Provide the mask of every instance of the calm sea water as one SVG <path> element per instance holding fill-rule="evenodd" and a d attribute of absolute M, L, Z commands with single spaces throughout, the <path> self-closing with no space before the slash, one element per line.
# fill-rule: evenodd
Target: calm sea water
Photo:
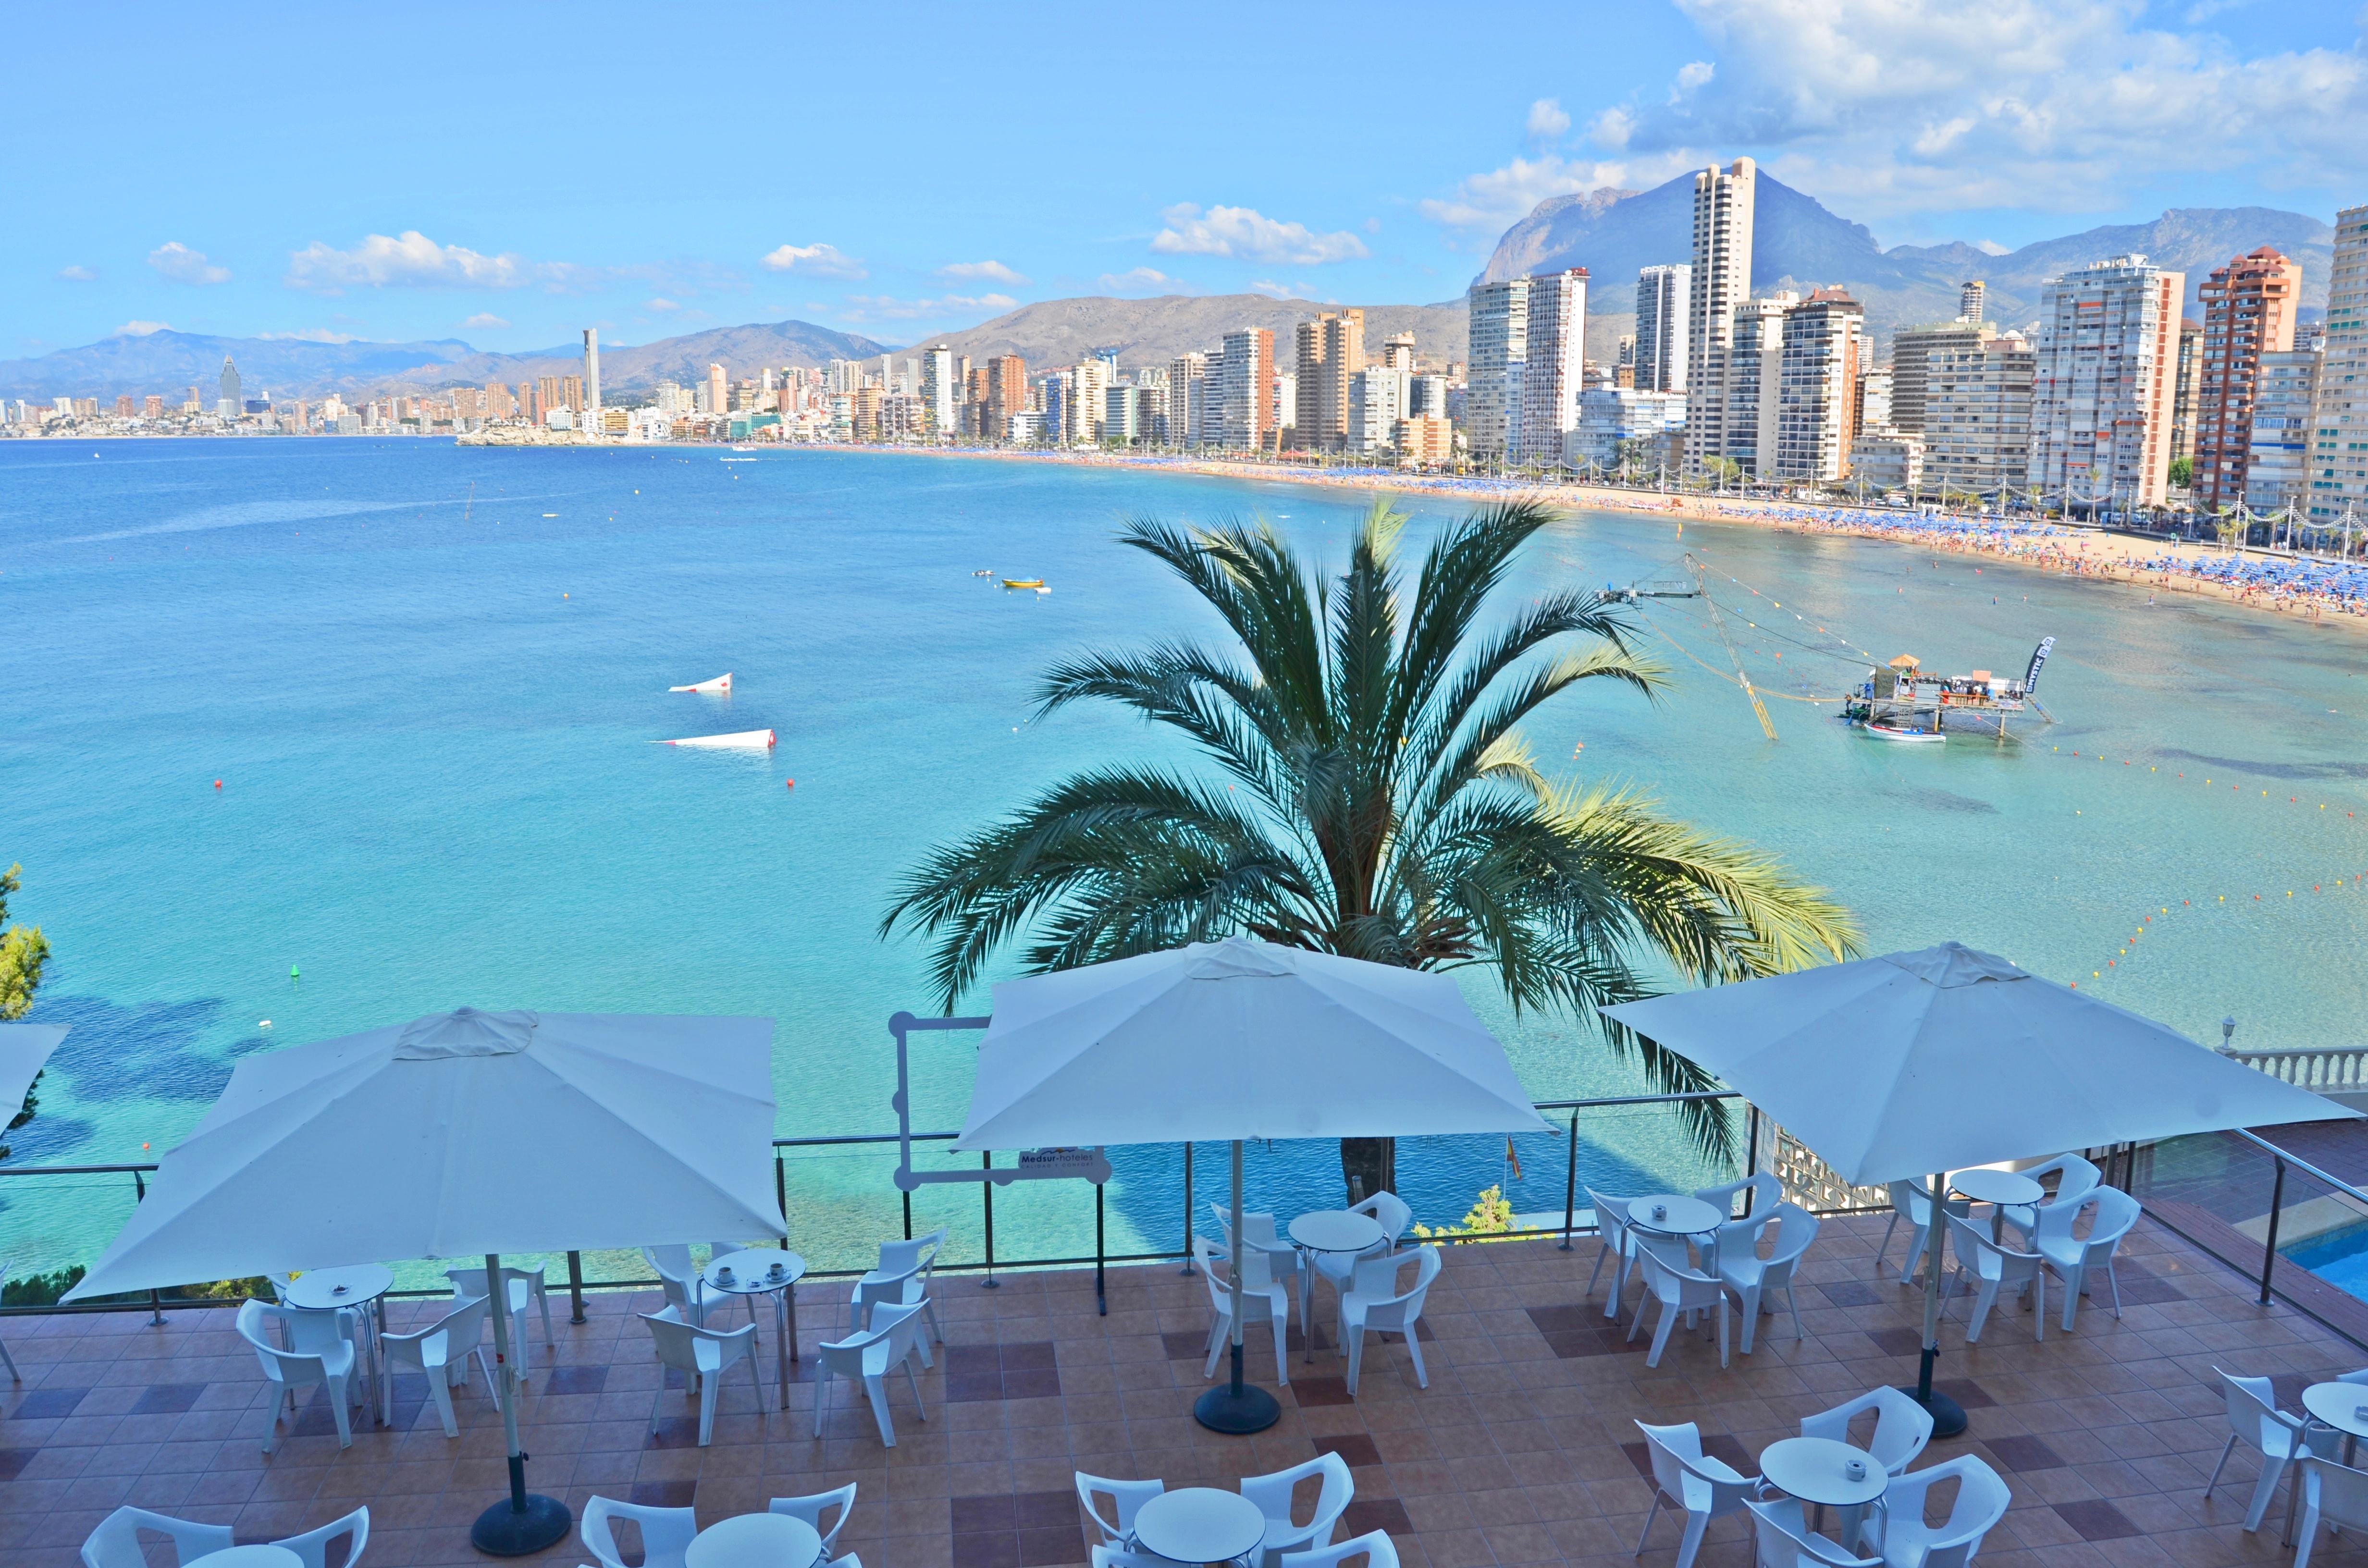
<path fill-rule="evenodd" d="M 770 1015 L 783 1134 L 892 1129 L 890 1013 L 930 1010 L 919 948 L 875 934 L 892 881 L 930 845 L 983 823 L 1081 764 L 1162 749 L 1133 720 L 1084 710 L 1028 722 L 1036 674 L 1064 651 L 1214 627 L 1151 562 L 1110 541 L 1121 517 L 1262 516 L 1333 560 L 1363 502 L 1347 494 L 1152 473 L 879 454 L 507 450 L 354 440 L 0 444 L 0 859 L 26 867 L 15 915 L 46 928 L 56 956 L 35 1017 L 72 1024 L 15 1164 L 153 1160 L 201 1116 L 238 1056 L 461 1006 Z M 1739 693 L 1651 632 L 1671 682 L 1658 704 L 1608 690 L 1564 699 L 1530 729 L 1539 757 L 1573 776 L 1635 782 L 1688 819 L 1769 847 L 1850 903 L 1876 952 L 1959 937 L 2215 1040 L 2225 1014 L 2254 1045 L 2355 1040 L 2368 983 L 2357 960 L 2367 905 L 2368 711 L 2355 633 L 1875 542 L 1606 515 L 1575 517 L 1531 549 L 1511 594 L 1658 576 L 1689 547 L 1720 572 L 1755 674 L 1778 694 L 1829 691 L 1860 671 L 1804 643 L 2016 673 L 2041 635 L 2060 638 L 2042 694 L 2061 722 L 2027 744 L 1890 747 L 1845 732 L 1824 707 L 1771 699 L 1780 742 L 1766 741 Z M 130 1205 L 123 1182 L 19 1180 L 0 1190 L 0 1253 L 52 1264 L 95 1256 Z M 809 1251 L 851 1261 L 896 1213 L 881 1156 L 860 1151 L 792 1160 L 790 1204 Z M 1448 1221 L 1500 1176 L 1521 1209 L 1561 1208 L 1561 1142 L 1523 1141 L 1519 1178 L 1485 1140 L 1412 1149 L 1409 1187 L 1422 1218 Z M 1567 1019 L 1509 1017 L 1480 979 L 1466 986 L 1539 1097 L 1626 1091 L 1634 1083 Z M 1582 1131 L 1581 1179 L 1691 1181 L 1697 1171 L 1658 1111 L 1595 1116 Z M 1133 1152 L 1109 1198 L 1112 1250 L 1175 1245 L 1182 1222 L 1178 1151 Z M 1090 1199 L 1065 1184 L 997 1196 L 999 1255 L 1091 1244 Z M 1338 1201 L 1328 1150 L 1282 1145 L 1251 1153 L 1254 1201 Z M 957 1127 L 970 1082 L 958 1039 L 923 1055 L 919 1124 Z M 681 752 L 652 740 L 770 726 L 781 739 L 770 755 Z M 1699 657 L 1719 661 L 1697 604 L 1645 611 Z M 920 1214 L 981 1229 L 969 1193 L 925 1197 Z M 1456 508 L 1417 498 L 1411 548 Z M 1048 579 L 1052 594 L 1007 593 L 974 571 Z M 728 700 L 666 693 L 730 669 Z M 371 1151 L 360 1145 L 336 1179 L 368 1182 Z"/>

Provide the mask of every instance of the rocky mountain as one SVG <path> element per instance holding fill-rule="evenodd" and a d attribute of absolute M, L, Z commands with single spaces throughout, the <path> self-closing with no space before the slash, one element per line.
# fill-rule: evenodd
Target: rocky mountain
<path fill-rule="evenodd" d="M 2094 260 L 2135 251 L 2187 272 L 2189 312 L 2195 312 L 2196 290 L 2213 268 L 2258 245 L 2270 244 L 2303 262 L 2305 308 L 2325 307 L 2332 229 L 2307 215 L 2260 207 L 2171 210 L 2151 223 L 2102 226 L 1994 256 L 1966 244 L 1882 248 L 1867 227 L 1845 220 L 1761 170 L 1759 174 L 1752 285 L 1755 290 L 1841 283 L 1867 305 L 1869 322 L 1879 336 L 1904 324 L 1954 316 L 1960 283 L 1973 278 L 1988 283 L 1990 317 L 2009 324 L 2033 318 L 2044 279 Z M 1480 278 L 1490 281 L 1573 265 L 1591 270 L 1590 314 L 1633 312 L 1635 273 L 1644 266 L 1688 259 L 1691 251 L 1692 176 L 1689 174 L 1641 193 L 1609 188 L 1548 199 L 1503 235 Z"/>
<path fill-rule="evenodd" d="M 1295 324 L 1339 305 L 1250 294 L 1130 299 L 1083 297 L 1031 303 L 971 329 L 923 339 L 916 347 L 943 343 L 974 360 L 1017 353 L 1033 369 L 1076 363 L 1098 348 L 1117 347 L 1121 367 L 1159 364 L 1190 350 L 1214 350 L 1226 332 L 1264 327 L 1276 332 L 1278 359 L 1288 362 Z M 1466 358 L 1466 312 L 1461 300 L 1433 305 L 1365 305 L 1366 342 L 1375 352 L 1383 339 L 1406 330 L 1415 333 L 1418 361 L 1429 366 Z"/>
<path fill-rule="evenodd" d="M 604 394 L 644 392 L 667 379 L 685 385 L 705 377 L 709 363 L 722 363 L 735 380 L 765 367 L 818 368 L 836 358 L 860 359 L 876 357 L 890 347 L 862 335 L 842 333 L 800 321 L 783 321 L 714 329 L 635 347 L 601 345 L 601 377 Z M 475 384 L 581 372 L 581 343 L 524 355 L 480 354 L 434 368 L 438 379 L 424 385 Z"/>

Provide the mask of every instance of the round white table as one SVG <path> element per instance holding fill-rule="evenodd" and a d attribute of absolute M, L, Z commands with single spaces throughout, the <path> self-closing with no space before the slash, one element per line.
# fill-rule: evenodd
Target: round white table
<path fill-rule="evenodd" d="M 685 1568 L 809 1568 L 822 1551 L 820 1536 L 810 1524 L 790 1516 L 763 1513 L 726 1517 L 699 1533 L 685 1552 Z"/>
<path fill-rule="evenodd" d="M 1796 1437 L 1773 1442 L 1759 1455 L 1760 1471 L 1769 1484 L 1800 1501 L 1840 1509 L 1836 1539 L 1855 1553 L 1859 1524 L 1866 1506 L 1879 1499 L 1887 1488 L 1888 1477 L 1883 1465 L 1869 1453 L 1846 1443 L 1826 1438 Z M 1861 1468 L 1860 1477 L 1853 1479 L 1849 1471 L 1853 1462 Z"/>
<path fill-rule="evenodd" d="M 1354 1210 L 1309 1211 L 1295 1218 L 1287 1229 L 1288 1237 L 1302 1252 L 1349 1255 L 1361 1254 L 1386 1242 L 1386 1231 L 1372 1215 Z M 1311 1324 L 1310 1301 L 1314 1267 L 1301 1270 L 1301 1318 L 1304 1328 Z M 1304 1361 L 1313 1363 L 1313 1331 L 1304 1335 Z"/>
<path fill-rule="evenodd" d="M 1201 1564 L 1235 1562 L 1258 1549 L 1264 1538 L 1267 1523 L 1260 1508 L 1237 1493 L 1211 1488 L 1191 1487 L 1169 1491 L 1144 1503 L 1134 1517 L 1134 1540 L 1147 1551 L 1175 1563 Z"/>
<path fill-rule="evenodd" d="M 2310 1385 L 2302 1394 L 2302 1403 L 2313 1417 L 2346 1436 L 2344 1462 L 2351 1465 L 2355 1439 L 2368 1436 L 2368 1386 L 2338 1381 Z"/>
<path fill-rule="evenodd" d="M 721 1294 L 749 1297 L 773 1295 L 777 1319 L 777 1357 L 781 1409 L 789 1409 L 789 1362 L 798 1358 L 794 1288 L 808 1267 L 802 1256 L 775 1248 L 750 1248 L 712 1258 L 701 1275 L 702 1289 Z"/>
<path fill-rule="evenodd" d="M 249 1544 L 234 1546 L 191 1560 L 184 1568 L 302 1568 L 302 1559 L 293 1551 L 279 1545 Z"/>
<path fill-rule="evenodd" d="M 383 1332 L 383 1299 L 393 1284 L 393 1271 L 382 1265 L 371 1264 L 308 1271 L 293 1277 L 282 1293 L 285 1306 L 315 1312 L 357 1308 L 367 1329 L 363 1348 L 367 1360 L 367 1374 L 374 1395 L 380 1373 L 378 1335 Z M 370 1403 L 373 1413 L 383 1412 L 384 1403 L 374 1396 Z"/>
<path fill-rule="evenodd" d="M 2038 1181 L 2017 1173 L 1978 1166 L 1952 1174 L 1949 1183 L 1951 1190 L 1965 1198 L 1993 1205 L 1992 1239 L 1995 1243 L 2002 1237 L 2002 1219 L 2004 1208 L 2034 1205 L 2044 1197 L 2044 1189 Z"/>

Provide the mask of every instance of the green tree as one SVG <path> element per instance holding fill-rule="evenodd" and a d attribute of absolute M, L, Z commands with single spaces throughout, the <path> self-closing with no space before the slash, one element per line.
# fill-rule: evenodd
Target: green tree
<path fill-rule="evenodd" d="M 1694 1066 L 1599 1019 L 1596 1006 L 1650 994 L 1664 968 L 1704 984 L 1792 969 L 1853 952 L 1858 936 L 1848 912 L 1762 852 L 1666 818 L 1634 788 L 1551 782 L 1534 764 L 1518 726 L 1558 694 L 1598 681 L 1650 697 L 1661 676 L 1630 651 L 1632 628 L 1615 604 L 1592 592 L 1553 591 L 1485 627 L 1483 608 L 1504 584 L 1516 551 L 1553 514 L 1526 501 L 1485 508 L 1440 533 L 1409 586 L 1393 557 L 1402 518 L 1383 501 L 1362 521 L 1344 572 L 1326 582 L 1264 525 L 1190 531 L 1154 519 L 1128 523 L 1119 537 L 1182 577 L 1227 624 L 1230 647 L 1176 642 L 1076 656 L 1053 667 L 1040 687 L 1039 716 L 1088 699 L 1118 702 L 1193 742 L 1214 773 L 1112 762 L 1056 785 L 1003 822 L 937 848 L 905 876 L 881 928 L 932 935 L 931 980 L 949 1011 L 998 949 L 1017 943 L 1030 971 L 1053 971 L 1244 932 L 1272 942 L 1429 970 L 1486 966 L 1517 1012 L 1552 1009 L 1604 1028 L 1610 1047 L 1664 1090 L 1704 1087 Z M 1343 1169 L 1368 1191 L 1389 1185 L 1392 1149 L 1370 1139 L 1343 1144 Z M 1690 1131 L 1704 1147 L 1724 1147 L 1729 1123 L 1708 1101 L 1688 1103 Z"/>
<path fill-rule="evenodd" d="M 7 924 L 7 899 L 18 891 L 22 865 L 12 865 L 6 873 L 0 873 L 0 1023 L 20 1019 L 30 1007 L 49 954 L 48 943 L 40 928 Z M 38 1074 L 32 1085 L 28 1086 L 20 1108 L 0 1131 L 11 1131 L 31 1121 L 38 1111 Z M 0 1142 L 0 1159 L 7 1158 L 11 1150 Z"/>
<path fill-rule="evenodd" d="M 2172 459 L 2169 464 L 2168 482 L 2170 486 L 2183 489 L 2192 488 L 2193 480 L 2193 461 L 2192 457 L 2181 456 Z"/>

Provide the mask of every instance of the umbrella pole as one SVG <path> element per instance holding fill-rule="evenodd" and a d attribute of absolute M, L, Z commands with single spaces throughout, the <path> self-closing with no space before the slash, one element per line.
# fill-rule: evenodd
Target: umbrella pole
<path fill-rule="evenodd" d="M 574 1521 L 568 1509 L 555 1498 L 528 1493 L 518 1424 L 515 1364 L 510 1353 L 508 1298 L 498 1255 L 487 1255 L 484 1261 L 496 1359 L 500 1369 L 499 1392 L 507 1447 L 511 1496 L 483 1512 L 471 1528 L 472 1543 L 480 1551 L 495 1556 L 520 1556 L 538 1552 L 565 1538 Z"/>
<path fill-rule="evenodd" d="M 1208 1429 L 1232 1435 L 1245 1435 L 1267 1429 L 1280 1418 L 1280 1403 L 1264 1389 L 1245 1385 L 1243 1369 L 1243 1268 L 1247 1246 L 1244 1239 L 1243 1141 L 1236 1139 L 1231 1142 L 1232 1179 L 1230 1284 L 1232 1312 L 1230 1340 L 1231 1374 L 1228 1385 L 1208 1391 L 1195 1404 L 1194 1416 Z"/>
<path fill-rule="evenodd" d="M 1953 1437 L 1964 1431 L 1968 1421 L 1962 1406 L 1951 1397 L 1933 1391 L 1933 1374 L 1939 1351 L 1938 1337 L 1941 1301 L 1941 1248 L 1946 1232 L 1946 1172 L 1931 1177 L 1931 1228 L 1926 1250 L 1926 1282 L 1923 1334 L 1918 1384 L 1912 1390 L 1904 1390 L 1930 1414 L 1934 1422 L 1933 1437 Z"/>

